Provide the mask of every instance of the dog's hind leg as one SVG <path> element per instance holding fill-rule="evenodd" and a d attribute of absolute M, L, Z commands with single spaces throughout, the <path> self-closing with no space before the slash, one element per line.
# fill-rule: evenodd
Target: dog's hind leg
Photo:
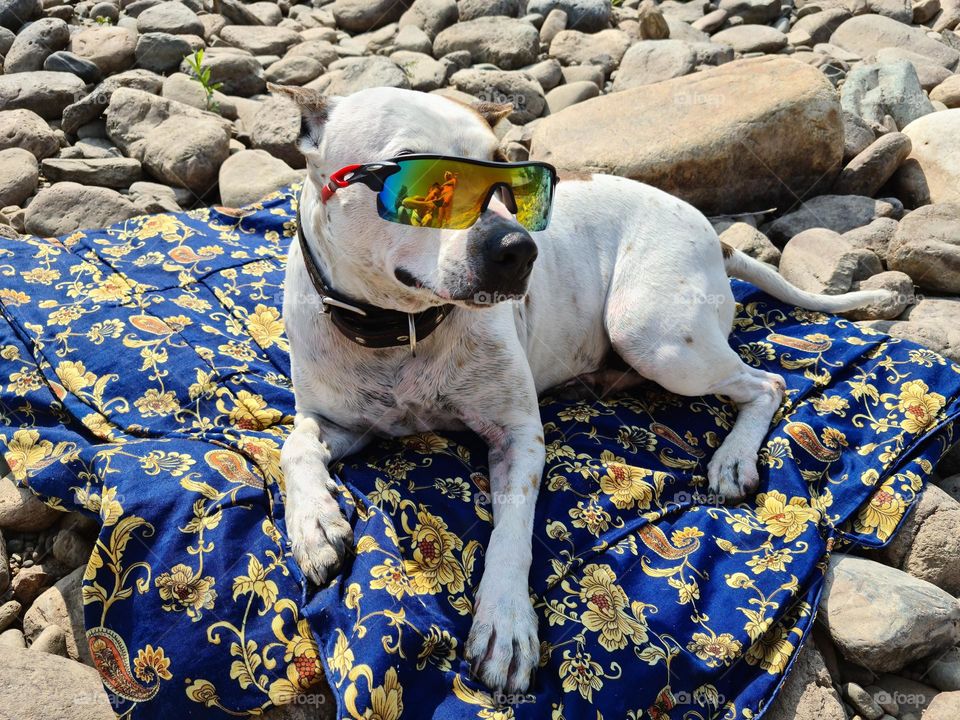
<path fill-rule="evenodd" d="M 324 584 L 338 573 L 353 544 L 352 529 L 343 516 L 334 497 L 336 487 L 329 473 L 329 464 L 351 451 L 360 450 L 366 443 L 366 438 L 333 425 L 319 416 L 308 413 L 297 413 L 294 429 L 284 443 L 281 454 L 281 462 L 285 483 L 285 515 L 294 558 L 304 573 L 313 583 Z"/>

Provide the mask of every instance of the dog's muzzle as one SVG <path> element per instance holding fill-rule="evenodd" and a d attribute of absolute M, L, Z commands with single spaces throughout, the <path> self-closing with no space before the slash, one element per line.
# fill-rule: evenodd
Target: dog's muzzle
<path fill-rule="evenodd" d="M 471 269 L 476 278 L 476 291 L 483 293 L 510 296 L 523 294 L 538 253 L 537 245 L 529 233 L 517 223 L 489 211 L 471 228 L 468 242 Z"/>

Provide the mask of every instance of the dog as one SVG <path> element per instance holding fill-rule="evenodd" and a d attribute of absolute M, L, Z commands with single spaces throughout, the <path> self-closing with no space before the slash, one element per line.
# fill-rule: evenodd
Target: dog
<path fill-rule="evenodd" d="M 707 465 L 710 492 L 733 500 L 754 492 L 758 484 L 757 454 L 786 389 L 782 377 L 746 365 L 728 343 L 736 308 L 728 277 L 745 279 L 782 301 L 819 311 L 842 312 L 883 300 L 886 291 L 860 291 L 834 296 L 814 295 L 792 286 L 772 268 L 721 243 L 710 222 L 694 207 L 667 193 L 629 179 L 598 174 L 557 183 L 549 227 L 532 234 L 519 224 L 502 196 L 494 193 L 477 221 L 465 230 L 419 227 L 381 220 L 371 190 L 359 184 L 340 186 L 338 168 L 423 152 L 489 161 L 496 158 L 498 142 L 492 128 L 512 107 L 490 103 L 462 104 L 440 95 L 378 87 L 335 99 L 306 88 L 270 86 L 272 92 L 296 102 L 302 115 L 300 146 L 308 165 L 299 205 L 301 240 L 292 242 L 286 275 L 283 314 L 289 341 L 297 414 L 281 454 L 286 493 L 286 516 L 293 556 L 308 579 L 321 585 L 337 574 L 353 543 L 351 528 L 339 511 L 329 464 L 363 447 L 374 436 L 402 436 L 416 432 L 470 428 L 487 442 L 494 523 L 464 653 L 477 677 L 495 691 L 525 692 L 539 658 L 537 620 L 528 591 L 534 508 L 546 456 L 537 395 L 572 380 L 605 388 L 613 375 L 604 364 L 611 352 L 631 368 L 621 388 L 646 378 L 681 396 L 724 395 L 738 405 L 737 421 Z M 398 347 L 366 347 L 336 323 L 337 303 L 434 317 L 429 337 L 413 326 Z M 318 301 L 329 287 L 339 300 Z"/>

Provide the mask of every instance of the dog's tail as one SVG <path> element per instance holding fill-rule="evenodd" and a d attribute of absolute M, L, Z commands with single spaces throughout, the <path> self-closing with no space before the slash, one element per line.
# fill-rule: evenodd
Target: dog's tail
<path fill-rule="evenodd" d="M 789 282 L 773 268 L 721 242 L 726 272 L 730 276 L 750 282 L 769 294 L 780 300 L 806 309 L 834 313 L 848 311 L 885 300 L 889 297 L 890 291 L 881 289 L 849 292 L 841 295 L 822 295 L 808 292 L 796 287 Z"/>

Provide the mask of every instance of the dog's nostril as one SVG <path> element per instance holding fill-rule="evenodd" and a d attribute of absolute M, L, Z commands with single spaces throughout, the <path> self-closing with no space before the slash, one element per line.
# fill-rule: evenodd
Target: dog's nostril
<path fill-rule="evenodd" d="M 536 244 L 530 236 L 525 233 L 513 233 L 496 240 L 490 254 L 490 260 L 495 264 L 506 270 L 511 270 L 524 273 L 530 270 L 537 255 L 537 249 Z"/>

